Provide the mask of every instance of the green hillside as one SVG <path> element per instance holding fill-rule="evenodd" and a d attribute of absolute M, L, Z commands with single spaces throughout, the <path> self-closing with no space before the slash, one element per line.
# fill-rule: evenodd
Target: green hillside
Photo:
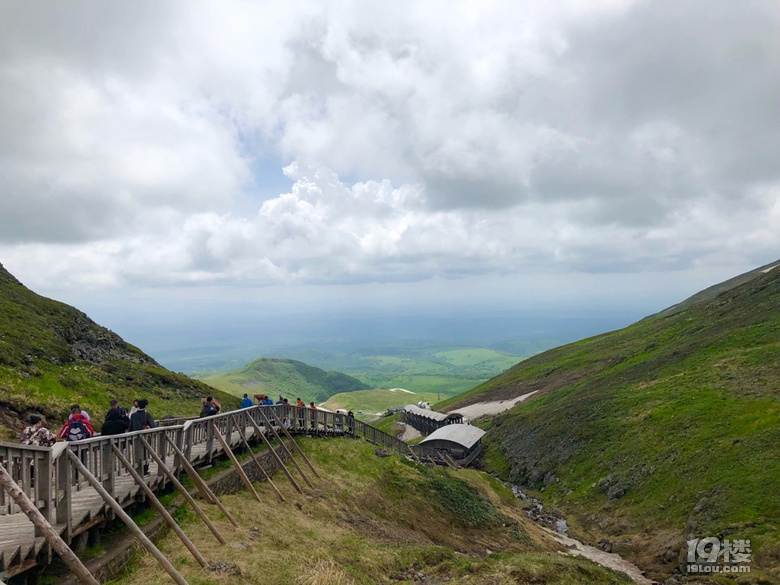
<path fill-rule="evenodd" d="M 114 333 L 97 324 L 81 311 L 30 291 L 0 265 L 0 437 L 16 440 L 30 412 L 43 414 L 53 429 L 69 415 L 69 405 L 75 402 L 94 415 L 93 422 L 101 421 L 112 397 L 129 407 L 134 398 L 147 398 L 150 402 L 149 410 L 156 418 L 166 414 L 196 414 L 200 408 L 200 397 L 213 393 L 214 389 L 184 375 L 171 372 Z M 228 395 L 220 396 L 228 407 L 235 404 L 237 399 Z"/>
<path fill-rule="evenodd" d="M 501 483 L 474 471 L 422 466 L 398 457 L 376 457 L 374 444 L 342 439 L 304 439 L 300 444 L 323 478 L 306 495 L 298 494 L 287 481 L 276 482 L 287 503 L 280 504 L 268 481 L 254 484 L 263 501 L 257 502 L 245 492 L 220 497 L 242 528 L 235 530 L 221 514 L 211 518 L 228 543 L 219 546 L 193 513 L 184 515 L 181 526 L 201 553 L 214 565 L 235 566 L 236 571 L 203 571 L 172 532 L 156 543 L 189 584 L 357 585 L 396 584 L 508 585 L 523 584 L 576 585 L 628 585 L 632 582 L 625 573 L 617 573 L 570 553 L 527 517 L 519 500 Z M 131 568 L 114 584 L 121 585 L 166 585 L 172 582 L 150 554 L 138 554 Z"/>
<path fill-rule="evenodd" d="M 240 369 L 227 372 L 196 374 L 197 378 L 219 389 L 237 396 L 245 394 L 264 393 L 270 395 L 275 401 L 280 394 L 294 402 L 299 396 L 306 402 L 314 401 L 318 403 L 323 402 L 333 395 L 342 392 L 349 392 L 357 390 L 365 390 L 370 387 L 357 379 L 338 372 L 327 371 L 290 359 L 260 358 Z"/>
<path fill-rule="evenodd" d="M 551 350 L 524 361 L 503 374 L 440 406 L 452 409 L 479 401 L 507 398 L 537 390 L 535 398 L 492 420 L 488 432 L 494 465 L 498 451 L 507 459 L 505 470 L 514 482 L 542 490 L 545 501 L 568 512 L 576 533 L 588 540 L 630 541 L 635 561 L 659 575 L 672 573 L 687 539 L 716 536 L 753 541 L 753 574 L 762 569 L 780 580 L 780 329 L 780 270 L 770 270 L 712 297 L 646 319 L 627 328 Z"/>

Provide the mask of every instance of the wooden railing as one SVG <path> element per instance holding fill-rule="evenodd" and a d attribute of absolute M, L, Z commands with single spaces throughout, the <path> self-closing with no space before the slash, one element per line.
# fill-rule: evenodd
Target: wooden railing
<path fill-rule="evenodd" d="M 74 442 L 60 442 L 49 448 L 0 442 L 0 462 L 52 526 L 69 542 L 84 521 L 83 510 L 73 509 L 75 494 L 89 488 L 86 478 L 78 472 L 66 451 L 72 451 L 112 497 L 117 500 L 116 483 L 118 474 L 126 472 L 112 449 L 114 445 L 142 476 L 153 461 L 139 437 L 143 438 L 174 474 L 182 473 L 183 465 L 176 454 L 175 445 L 194 466 L 204 466 L 223 453 L 223 446 L 216 440 L 215 429 L 234 447 L 243 443 L 242 435 L 250 441 L 256 434 L 255 426 L 265 433 L 267 425 L 282 426 L 292 434 L 324 434 L 360 437 L 390 452 L 405 456 L 439 458 L 435 450 L 418 446 L 411 447 L 404 442 L 366 423 L 343 414 L 288 405 L 253 406 L 204 418 L 163 419 L 158 428 L 111 436 L 101 436 Z M 0 532 L 2 528 L 2 517 L 21 512 L 12 499 L 0 488 Z M 169 480 L 158 466 L 153 466 L 156 471 L 147 481 L 152 489 L 164 487 Z M 8 569 L 0 565 L 0 573 Z"/>

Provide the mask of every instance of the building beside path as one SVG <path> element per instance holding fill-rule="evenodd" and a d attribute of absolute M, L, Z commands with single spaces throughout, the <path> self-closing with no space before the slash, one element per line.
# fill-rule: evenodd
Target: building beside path
<path fill-rule="evenodd" d="M 416 405 L 406 405 L 403 410 L 406 422 L 424 435 L 428 435 L 440 428 L 449 425 L 463 423 L 463 416 L 458 413 L 454 413 L 446 414 L 427 409 L 421 408 Z"/>
<path fill-rule="evenodd" d="M 438 429 L 432 433 L 425 439 L 420 442 L 421 446 L 429 447 L 439 450 L 448 452 L 458 465 L 467 466 L 481 451 L 481 440 L 486 431 L 474 426 L 465 424 L 449 424 Z"/>

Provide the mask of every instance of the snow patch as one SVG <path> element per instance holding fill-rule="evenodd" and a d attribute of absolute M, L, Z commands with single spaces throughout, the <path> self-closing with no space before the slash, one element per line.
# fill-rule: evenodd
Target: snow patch
<path fill-rule="evenodd" d="M 464 407 L 455 409 L 454 412 L 461 414 L 468 420 L 474 420 L 482 416 L 495 415 L 510 409 L 537 393 L 539 391 L 535 391 L 519 396 L 513 399 L 499 401 L 475 403 Z"/>

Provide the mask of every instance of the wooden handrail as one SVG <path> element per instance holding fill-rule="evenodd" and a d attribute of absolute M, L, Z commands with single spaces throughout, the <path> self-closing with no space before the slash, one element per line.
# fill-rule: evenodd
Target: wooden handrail
<path fill-rule="evenodd" d="M 0 463 L 51 525 L 58 526 L 63 539 L 68 543 L 79 527 L 74 522 L 72 506 L 73 495 L 89 487 L 89 481 L 98 481 L 103 490 L 112 497 L 116 497 L 116 481 L 125 468 L 117 453 L 140 475 L 154 460 L 158 462 L 156 475 L 148 480 L 153 490 L 172 482 L 171 476 L 179 475 L 187 467 L 209 464 L 213 458 L 242 443 L 258 433 L 271 432 L 280 440 L 273 423 L 288 433 L 343 435 L 360 437 L 389 451 L 405 456 L 440 459 L 438 450 L 417 445 L 413 446 L 364 422 L 340 413 L 290 405 L 256 406 L 199 418 L 162 419 L 158 428 L 132 432 L 111 436 L 98 436 L 73 442 L 58 442 L 51 448 L 0 442 Z M 0 489 L 0 530 L 2 526 L 2 516 L 21 512 L 14 500 Z M 76 473 L 75 459 L 90 473 Z M 227 449 L 216 438 L 217 431 L 224 439 Z"/>

